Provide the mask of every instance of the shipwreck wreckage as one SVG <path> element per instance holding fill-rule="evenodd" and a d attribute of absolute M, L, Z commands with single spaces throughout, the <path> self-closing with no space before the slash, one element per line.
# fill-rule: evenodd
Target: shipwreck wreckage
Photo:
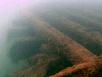
<path fill-rule="evenodd" d="M 30 13 L 27 11 L 25 15 L 25 13 L 23 14 L 25 17 L 30 23 L 34 24 L 34 27 L 43 34 L 47 34 L 45 35 L 50 36 L 50 40 L 54 39 L 52 40 L 58 43 L 58 44 L 62 46 L 64 51 L 63 52 L 67 58 L 67 59 L 71 59 L 69 60 L 71 61 L 73 65 L 72 67 L 68 67 L 64 69 L 61 71 L 60 71 L 54 75 L 48 77 L 102 77 L 102 56 L 97 56 L 89 51 L 89 50 L 85 48 L 71 39 L 72 38 L 68 37 L 53 27 L 52 27 L 44 21 L 40 17 L 36 16 L 34 16 Z M 37 73 L 42 69 L 43 69 L 43 73 L 38 73 L 41 75 L 33 75 L 33 77 L 44 77 L 44 73 L 46 73 L 46 69 L 43 68 L 47 68 L 47 64 L 49 64 L 45 62 L 45 63 L 43 63 L 43 58 L 42 60 L 42 64 L 45 64 L 42 66 L 44 67 L 41 67 L 37 68 L 35 73 Z M 51 60 L 53 59 L 49 60 L 49 62 L 54 62 Z M 37 66 L 41 65 L 39 64 L 39 62 Z M 25 75 L 24 77 L 29 77 Z"/>

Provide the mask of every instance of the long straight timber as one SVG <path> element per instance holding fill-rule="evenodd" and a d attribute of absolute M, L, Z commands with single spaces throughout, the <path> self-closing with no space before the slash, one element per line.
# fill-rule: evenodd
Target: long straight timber
<path fill-rule="evenodd" d="M 36 17 L 38 16 L 35 16 L 29 12 L 28 11 L 22 15 L 25 15 L 25 17 L 29 22 L 33 24 L 36 29 L 43 34 L 47 35 L 49 37 L 57 43 L 61 45 L 62 46 L 64 51 L 63 52 L 68 58 L 69 59 L 70 59 L 72 63 L 77 64 L 84 62 L 86 62 L 88 60 L 95 60 L 96 56 L 87 49 L 82 46 L 67 36 L 66 36 L 62 33 L 53 27 L 50 26 L 47 22 L 43 21 L 44 20 L 38 17 L 40 16 Z"/>

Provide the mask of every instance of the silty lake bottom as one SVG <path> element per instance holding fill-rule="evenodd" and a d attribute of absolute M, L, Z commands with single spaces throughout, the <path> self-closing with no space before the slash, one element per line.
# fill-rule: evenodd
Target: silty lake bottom
<path fill-rule="evenodd" d="M 1 46 L 1 57 L 0 62 L 1 60 L 0 70 L 2 74 L 0 74 L 0 77 L 50 77 L 48 76 L 57 77 L 101 77 L 102 75 L 102 66 L 101 68 L 102 62 L 102 55 L 101 57 L 102 51 L 102 8 L 101 10 L 102 5 L 102 1 L 98 0 L 97 1 L 89 0 L 91 1 L 86 0 L 80 1 L 82 0 L 68 0 L 70 1 L 65 0 L 61 1 L 62 0 L 43 0 L 45 1 L 37 0 L 31 2 L 34 3 L 31 7 L 27 8 L 22 8 L 17 15 L 14 16 L 13 20 L 9 21 L 12 24 L 7 24 L 7 26 L 10 25 L 10 26 L 4 36 L 5 36 L 5 42 L 3 39 L 3 42 Z M 61 71 L 64 70 L 65 68 L 65 71 Z M 64 73 L 67 72 L 67 74 Z M 67 68 L 70 67 L 69 69 Z"/>

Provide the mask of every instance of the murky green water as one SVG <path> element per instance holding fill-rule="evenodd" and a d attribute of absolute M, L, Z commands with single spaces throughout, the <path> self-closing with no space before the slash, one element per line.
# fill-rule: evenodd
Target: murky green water
<path fill-rule="evenodd" d="M 39 1 L 36 0 L 31 2 L 35 3 L 30 7 L 28 8 L 23 8 L 16 12 L 18 14 L 13 15 L 13 18 L 8 17 L 8 19 L 5 18 L 4 21 L 6 21 L 10 19 L 4 28 L 1 25 L 1 32 L 0 37 L 3 37 L 0 39 L 1 41 L 0 49 L 1 47 L 0 54 L 0 72 L 3 74 L 0 74 L 0 77 L 11 77 L 14 73 L 15 72 L 27 69 L 28 68 L 33 68 L 34 63 L 35 65 L 34 69 L 35 68 L 37 67 L 36 65 L 37 61 L 41 60 L 39 58 L 39 57 L 43 58 L 47 58 L 41 55 L 49 56 L 48 58 L 49 61 L 50 59 L 49 57 L 59 58 L 58 59 L 58 60 L 55 59 L 54 64 L 53 63 L 46 68 L 47 72 L 44 76 L 47 77 L 52 74 L 53 74 L 66 67 L 72 65 L 63 53 L 63 48 L 55 42 L 54 42 L 49 39 L 50 37 L 49 35 L 49 37 L 43 34 L 36 29 L 34 25 L 37 25 L 30 22 L 28 18 L 27 20 L 24 14 L 30 15 L 29 13 L 33 14 L 32 15 L 32 18 L 36 20 L 36 16 L 39 21 L 40 19 L 56 29 L 61 32 L 65 35 L 71 38 L 78 43 L 92 52 L 98 56 L 102 54 L 102 29 L 102 17 L 101 2 L 100 0 L 96 1 L 89 0 L 91 1 L 83 0 L 68 0 L 70 1 L 65 0 L 61 1 L 62 0 L 42 0 L 44 1 L 38 0 Z M 38 55 L 38 57 L 34 57 L 37 55 Z M 20 75 L 16 76 L 19 77 L 19 76 Z"/>

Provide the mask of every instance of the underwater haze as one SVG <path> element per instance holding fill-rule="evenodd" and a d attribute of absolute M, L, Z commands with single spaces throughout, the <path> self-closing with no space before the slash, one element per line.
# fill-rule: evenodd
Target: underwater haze
<path fill-rule="evenodd" d="M 42 30 L 46 30 L 46 25 L 45 27 L 36 26 L 42 24 L 43 26 L 47 24 L 49 25 L 51 29 L 53 28 L 57 31 L 55 32 L 60 32 L 67 37 L 71 38 L 73 40 L 97 56 L 102 55 L 102 0 L 0 0 L 0 77 L 28 77 L 26 76 L 33 77 L 31 76 L 38 77 L 48 77 L 53 74 L 66 67 L 72 65 L 69 60 L 68 61 L 64 55 L 66 54 L 61 51 L 65 51 L 62 46 L 60 46 L 58 42 L 54 41 L 52 36 L 47 35 L 46 31 L 45 32 Z M 34 68 L 35 70 L 33 70 L 37 75 L 38 72 L 34 71 L 38 69 L 34 67 L 39 67 L 36 64 L 42 62 L 41 58 L 45 60 L 42 60 L 45 62 L 47 58 L 53 62 L 50 63 L 54 63 L 56 64 L 48 65 L 49 68 L 44 68 L 48 70 L 45 75 L 43 71 L 43 76 L 36 75 L 32 75 L 32 71 L 29 74 L 30 68 Z M 23 70 L 23 73 L 27 73 L 27 75 L 22 75 L 22 73 L 17 73 Z M 54 33 L 51 35 L 56 35 L 57 37 L 57 33 L 52 32 Z M 46 67 L 44 66 L 39 65 L 42 67 Z M 51 32 L 50 30 L 49 28 L 49 32 Z M 25 71 L 27 69 L 29 69 L 29 70 Z M 58 66 L 59 68 L 56 67 Z"/>

